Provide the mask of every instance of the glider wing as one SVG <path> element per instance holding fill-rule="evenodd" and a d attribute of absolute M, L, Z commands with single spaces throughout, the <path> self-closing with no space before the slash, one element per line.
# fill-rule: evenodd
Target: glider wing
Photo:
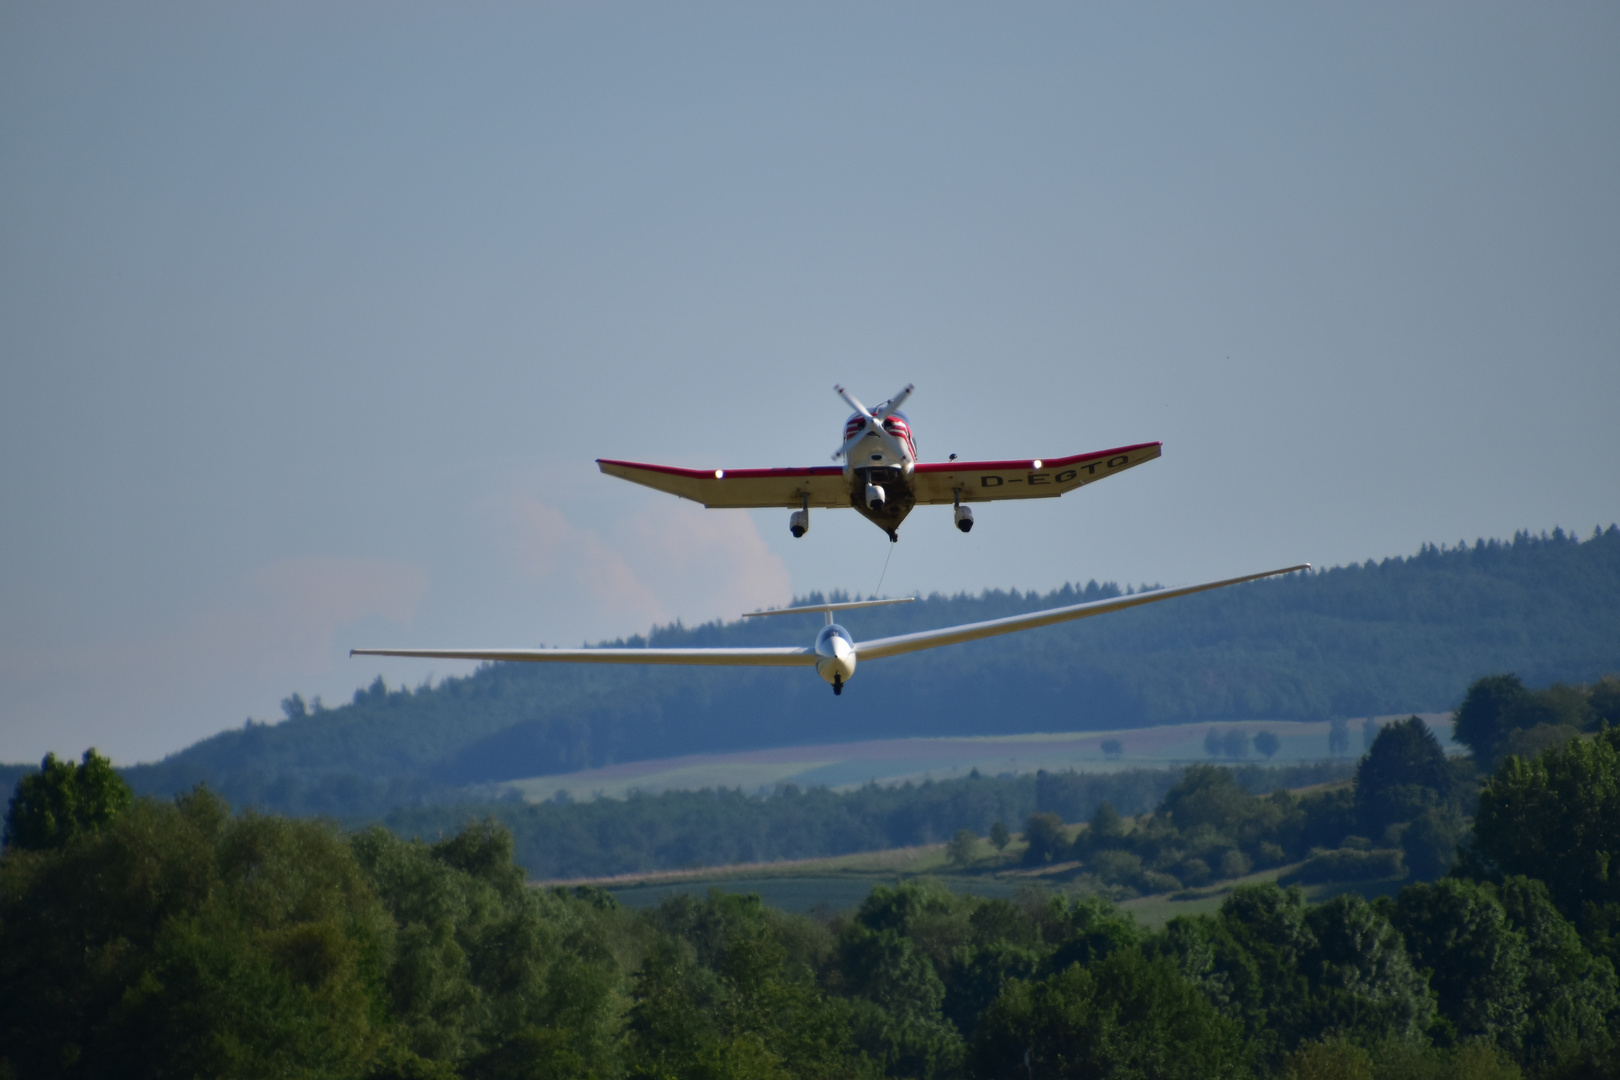
<path fill-rule="evenodd" d="M 1030 459 L 976 462 L 951 461 L 916 465 L 912 478 L 913 491 L 918 504 L 953 504 L 959 495 L 963 503 L 1022 498 L 1055 497 L 1161 456 L 1161 443 L 1152 442 L 1056 459 Z"/>
<path fill-rule="evenodd" d="M 809 506 L 821 508 L 848 507 L 849 493 L 839 466 L 791 468 L 698 470 L 598 458 L 599 469 L 604 473 L 698 502 L 709 508 L 801 508 L 807 496 Z"/>
<path fill-rule="evenodd" d="M 1227 586 L 1307 569 L 1309 564 L 1300 565 L 1213 582 L 1135 594 L 964 625 L 858 642 L 854 644 L 858 660 L 869 660 L 1035 628 L 1106 613 Z"/>
<path fill-rule="evenodd" d="M 649 664 L 731 666 L 814 666 L 818 658 L 813 649 L 796 647 L 762 647 L 758 648 L 674 648 L 500 649 L 453 649 L 431 650 L 409 649 L 352 649 L 349 655 L 364 655 L 490 661 Z"/>

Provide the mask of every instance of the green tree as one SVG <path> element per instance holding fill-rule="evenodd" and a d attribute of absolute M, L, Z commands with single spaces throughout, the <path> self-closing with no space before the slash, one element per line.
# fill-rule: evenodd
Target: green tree
<path fill-rule="evenodd" d="M 1269 762 L 1280 749 L 1281 741 L 1277 735 L 1269 730 L 1263 730 L 1254 735 L 1254 745 L 1256 750 L 1266 757 Z"/>
<path fill-rule="evenodd" d="M 1384 726 L 1375 739 L 1372 747 L 1358 765 L 1355 784 L 1357 815 L 1366 835 L 1377 838 L 1391 825 L 1412 820 L 1428 808 L 1444 804 L 1452 793 L 1453 774 L 1436 737 L 1422 720 L 1414 716 L 1406 720 Z"/>
<path fill-rule="evenodd" d="M 972 863 L 975 856 L 979 838 L 973 831 L 965 828 L 957 830 L 947 845 L 946 852 L 948 861 L 955 866 L 964 867 Z"/>
<path fill-rule="evenodd" d="M 487 819 L 437 844 L 401 840 L 381 828 L 368 829 L 350 840 L 354 854 L 398 927 L 385 981 L 387 1004 L 406 1048 L 424 1060 L 499 1072 L 537 1055 L 560 1064 L 575 1060 L 601 1073 L 616 1069 L 619 995 L 625 992 L 603 922 L 612 901 L 531 890 L 521 869 L 513 864 L 511 834 Z"/>
<path fill-rule="evenodd" d="M 952 948 L 948 963 L 940 973 L 946 987 L 945 1014 L 965 1036 L 971 1036 L 982 1014 L 1011 980 L 1033 978 L 1047 952 L 1043 939 L 1043 928 L 1053 924 L 1054 905 L 1032 907 L 996 899 L 975 902 L 967 920 L 968 940 Z"/>
<path fill-rule="evenodd" d="M 1181 970 L 1223 1014 L 1241 1023 L 1260 1060 L 1275 1067 L 1281 1055 L 1292 1049 L 1304 1033 L 1311 986 L 1303 965 L 1316 942 L 1304 919 L 1307 908 L 1303 892 L 1296 888 L 1285 890 L 1270 884 L 1236 888 L 1215 917 L 1176 918 L 1153 947 L 1173 960 Z"/>
<path fill-rule="evenodd" d="M 1305 922 L 1314 940 L 1301 965 L 1312 981 L 1307 1031 L 1337 1031 L 1366 1042 L 1384 1037 L 1415 1038 L 1427 1029 L 1435 1010 L 1425 978 L 1413 967 L 1400 935 L 1384 916 L 1356 894 L 1340 894 L 1306 912 Z"/>
<path fill-rule="evenodd" d="M 1124 821 L 1110 801 L 1104 800 L 1099 804 L 1090 821 L 1083 838 L 1087 847 L 1094 850 L 1112 845 L 1122 840 L 1126 834 Z"/>
<path fill-rule="evenodd" d="M 1286 1080 L 1374 1080 L 1371 1058 L 1363 1048 L 1341 1037 L 1330 1036 L 1320 1041 L 1314 1040 L 1304 1043 L 1284 1060 L 1282 1075 Z"/>
<path fill-rule="evenodd" d="M 1393 921 L 1416 965 L 1429 970 L 1448 1044 L 1467 1038 L 1482 1037 L 1512 1049 L 1521 1043 L 1530 1005 L 1524 987 L 1529 959 L 1525 938 L 1511 927 L 1506 912 L 1488 887 L 1454 878 L 1403 888 L 1393 907 Z"/>
<path fill-rule="evenodd" d="M 1425 1030 L 1434 1011 L 1423 976 L 1413 968 L 1397 931 L 1369 905 L 1355 896 L 1340 896 L 1312 909 L 1300 889 L 1266 884 L 1235 888 L 1214 919 L 1174 919 L 1157 945 L 1221 1012 L 1242 1024 L 1261 1059 L 1273 1070 L 1304 1041 L 1331 1031 L 1363 1043 L 1390 1035 L 1411 1038 Z"/>
<path fill-rule="evenodd" d="M 198 1075 L 248 1077 L 358 1075 L 382 1054 L 390 1041 L 383 1014 L 370 994 L 391 944 L 391 924 L 341 837 L 327 824 L 252 816 L 232 818 L 221 801 L 201 790 L 170 804 L 136 800 L 126 811 L 66 848 L 9 853 L 0 862 L 0 1051 L 16 1074 L 31 1077 L 118 1075 L 137 1078 Z"/>
<path fill-rule="evenodd" d="M 1500 674 L 1479 679 L 1469 686 L 1463 702 L 1453 715 L 1453 738 L 1468 747 L 1481 768 L 1493 768 L 1503 743 L 1513 728 L 1523 725 L 1518 722 L 1528 711 L 1531 700 L 1530 694 L 1516 674 Z"/>
<path fill-rule="evenodd" d="M 79 765 L 58 760 L 54 754 L 46 754 L 39 772 L 22 777 L 10 802 L 4 829 L 4 845 L 30 851 L 64 847 L 75 837 L 107 825 L 131 805 L 132 792 L 107 759 L 92 748 L 86 750 Z"/>
<path fill-rule="evenodd" d="M 815 984 L 811 971 L 789 948 L 791 919 L 766 907 L 757 896 L 724 895 L 715 890 L 704 901 L 682 896 L 662 904 L 649 921 L 659 931 L 636 975 L 629 1030 L 630 1075 L 690 1080 L 729 1078 L 828 1078 L 860 1075 L 867 1070 L 851 1042 L 852 1012 L 848 1003 L 827 996 Z"/>
<path fill-rule="evenodd" d="M 874 888 L 837 939 L 832 983 L 852 1004 L 851 1022 L 855 1043 L 888 1074 L 922 1078 L 948 1073 L 959 1064 L 962 1051 L 961 1035 L 944 1015 L 946 989 L 940 971 L 947 968 L 954 949 L 972 937 L 970 903 L 930 878 Z"/>
<path fill-rule="evenodd" d="M 1062 819 L 1057 814 L 1046 812 L 1032 814 L 1026 819 L 1025 836 L 1027 846 L 1023 860 L 1030 865 L 1046 864 L 1062 858 L 1067 852 L 1070 846 Z"/>
<path fill-rule="evenodd" d="M 1165 796 L 1159 808 L 1160 812 L 1168 814 L 1176 829 L 1186 833 L 1203 826 L 1230 835 L 1240 829 L 1245 822 L 1257 812 L 1261 801 L 1244 790 L 1237 782 L 1230 770 L 1217 766 L 1199 764 L 1188 767 L 1182 778 Z"/>
<path fill-rule="evenodd" d="M 1606 721 L 1611 727 L 1620 727 L 1620 675 L 1607 675 L 1588 687 L 1587 695 L 1588 707 L 1587 711 L 1588 725 L 1595 728 Z"/>
<path fill-rule="evenodd" d="M 998 853 L 1003 851 L 1011 841 L 1011 834 L 1004 821 L 998 820 L 991 825 L 989 837 L 990 841 Z"/>
<path fill-rule="evenodd" d="M 1620 729 L 1608 729 L 1589 740 L 1579 741 L 1533 760 L 1509 757 L 1482 790 L 1474 826 L 1475 854 L 1489 867 L 1507 875 L 1522 875 L 1543 881 L 1559 911 L 1576 925 L 1594 950 L 1615 960 L 1620 954 L 1620 874 L 1610 868 L 1620 866 Z"/>
<path fill-rule="evenodd" d="M 1066 905 L 1060 899 L 1051 906 L 1052 923 L 1046 931 L 1056 946 L 1043 964 L 1047 972 L 1059 971 L 1073 964 L 1088 966 L 1117 952 L 1139 947 L 1142 941 L 1141 929 L 1132 916 L 1121 913 L 1108 901 L 1096 896 L 1076 898 Z"/>
<path fill-rule="evenodd" d="M 1428 808 L 1400 832 L 1400 845 L 1404 860 L 1414 880 L 1429 881 L 1442 877 L 1450 871 L 1457 860 L 1458 847 L 1467 836 L 1466 822 L 1454 804 Z"/>
<path fill-rule="evenodd" d="M 1525 938 L 1526 950 L 1524 989 L 1528 1020 L 1516 1055 L 1539 1074 L 1553 1076 L 1599 1076 L 1615 1064 L 1616 1042 L 1608 1021 L 1620 1007 L 1614 969 L 1608 960 L 1593 956 L 1584 946 L 1574 926 L 1559 914 L 1544 883 L 1517 875 L 1506 879 L 1498 887 L 1499 899 L 1514 930 Z"/>
<path fill-rule="evenodd" d="M 852 1019 L 856 1043 L 890 1075 L 925 1078 L 948 1072 L 958 1064 L 963 1050 L 959 1032 L 944 1016 L 945 987 L 933 965 L 915 946 L 910 938 L 891 928 L 876 930 L 856 923 L 839 942 L 840 983 L 854 1004 Z"/>
<path fill-rule="evenodd" d="M 1163 1080 L 1215 1080 L 1247 1076 L 1249 1052 L 1239 1024 L 1222 1016 L 1166 958 L 1149 958 L 1137 949 L 1117 952 L 1090 968 L 1076 964 L 1035 983 L 1011 982 L 985 1015 L 975 1036 L 971 1054 L 974 1075 L 1043 1078 L 1082 1076 L 1154 1077 Z"/>

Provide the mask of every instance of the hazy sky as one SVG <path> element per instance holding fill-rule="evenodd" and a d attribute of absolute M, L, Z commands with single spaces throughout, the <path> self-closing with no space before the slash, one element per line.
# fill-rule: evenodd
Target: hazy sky
<path fill-rule="evenodd" d="M 424 5 L 390 4 L 3 4 L 0 21 L 0 761 L 99 747 L 121 762 L 153 759 L 248 717 L 273 718 L 290 691 L 340 701 L 377 674 L 412 684 L 465 667 L 346 658 L 350 645 L 564 645 L 738 613 L 815 589 L 875 590 L 891 545 L 853 511 L 817 512 L 805 540 L 789 537 L 785 512 L 707 511 L 596 473 L 599 455 L 703 468 L 828 462 L 845 416 L 835 381 L 872 403 L 914 381 L 909 413 L 924 458 L 1055 456 L 1158 438 L 1164 458 L 1062 500 L 983 506 L 971 536 L 953 530 L 948 509 L 919 509 L 904 525 L 882 588 L 889 593 L 1053 588 L 1072 580 L 1181 583 L 1309 560 L 1328 565 L 1556 524 L 1585 534 L 1620 517 L 1620 8 L 1612 4 Z"/>

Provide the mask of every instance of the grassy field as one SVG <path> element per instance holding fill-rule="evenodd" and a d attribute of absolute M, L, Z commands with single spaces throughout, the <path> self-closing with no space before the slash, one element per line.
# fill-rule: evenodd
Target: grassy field
<path fill-rule="evenodd" d="M 782 783 L 847 790 L 871 782 L 887 784 L 967 776 L 974 768 L 987 775 L 1031 773 L 1041 769 L 1104 772 L 1147 767 L 1166 767 L 1210 760 L 1203 743 L 1212 726 L 1223 733 L 1237 728 L 1251 738 L 1263 729 L 1279 736 L 1280 748 L 1270 760 L 1253 751 L 1242 761 L 1265 764 L 1291 764 L 1328 759 L 1328 722 L 1249 721 L 1170 725 L 1114 731 L 1062 732 L 986 737 L 896 739 L 793 747 L 626 763 L 597 769 L 515 780 L 499 785 L 532 802 L 546 801 L 565 791 L 573 799 L 622 798 L 635 789 L 650 795 L 671 790 L 731 788 L 763 793 Z M 1449 714 L 1426 714 L 1423 718 L 1448 749 L 1452 749 Z M 1353 753 L 1362 752 L 1364 719 L 1350 722 Z M 1119 753 L 1111 755 L 1103 750 L 1104 742 L 1118 742 Z M 1373 717 L 1375 726 L 1401 717 Z"/>

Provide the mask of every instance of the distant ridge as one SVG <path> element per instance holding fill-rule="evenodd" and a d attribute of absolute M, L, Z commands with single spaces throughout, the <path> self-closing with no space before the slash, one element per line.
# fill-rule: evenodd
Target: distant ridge
<path fill-rule="evenodd" d="M 1168 722 L 1327 718 L 1450 709 L 1473 678 L 1513 670 L 1531 684 L 1589 680 L 1620 669 L 1620 530 L 1613 525 L 1583 541 L 1561 531 L 1450 547 L 1426 545 L 1416 554 L 1246 585 L 1089 621 L 872 664 L 842 699 L 796 670 L 571 667 L 503 663 L 417 691 L 388 688 L 380 677 L 345 706 L 305 713 L 295 704 L 287 721 L 228 730 L 153 764 L 123 770 L 138 792 L 170 793 L 205 781 L 234 802 L 284 812 L 370 817 L 402 804 L 462 800 L 466 786 L 601 766 L 619 761 L 841 740 L 1123 728 Z M 1119 594 L 1118 586 L 1093 582 L 1045 594 L 990 591 L 851 613 L 845 621 L 858 636 L 875 637 Z M 655 628 L 644 640 L 662 645 L 783 644 L 795 631 L 768 620 Z"/>

